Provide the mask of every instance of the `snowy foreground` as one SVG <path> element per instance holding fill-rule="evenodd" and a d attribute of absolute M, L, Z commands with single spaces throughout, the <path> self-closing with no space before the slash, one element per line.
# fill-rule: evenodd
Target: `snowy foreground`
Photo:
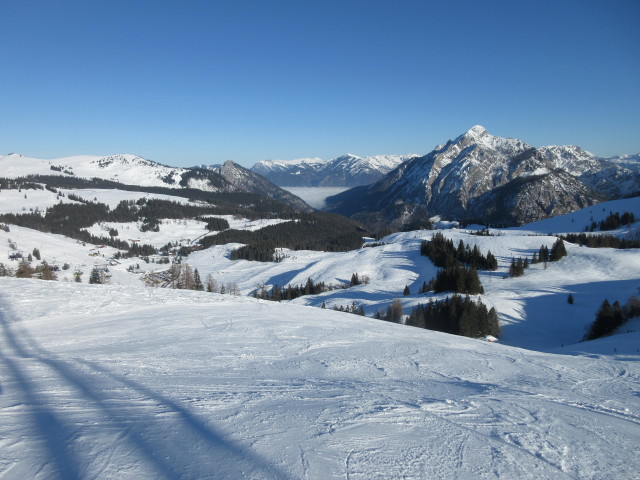
<path fill-rule="evenodd" d="M 637 478 L 640 462 L 636 449 L 640 443 L 640 366 L 637 354 L 598 355 L 599 350 L 610 351 L 611 338 L 590 343 L 591 355 L 562 355 L 536 352 L 382 322 L 301 305 L 269 303 L 244 297 L 129 286 L 83 284 L 0 278 L 0 479 L 98 478 L 341 479 L 528 478 Z M 630 333 L 616 340 L 618 346 L 637 346 L 640 334 Z"/>

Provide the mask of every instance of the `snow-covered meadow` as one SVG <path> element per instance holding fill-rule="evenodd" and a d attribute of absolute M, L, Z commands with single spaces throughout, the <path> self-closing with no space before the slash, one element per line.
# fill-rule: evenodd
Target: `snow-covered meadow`
<path fill-rule="evenodd" d="M 635 450 L 640 441 L 640 364 L 638 320 L 627 325 L 616 336 L 577 344 L 604 298 L 623 303 L 640 288 L 640 255 L 637 250 L 594 249 L 567 244 L 568 256 L 557 262 L 532 265 L 521 278 L 506 278 L 511 257 L 529 255 L 556 239 L 548 233 L 577 232 L 613 211 L 631 211 L 640 219 L 640 198 L 612 202 L 516 229 L 494 230 L 492 236 L 477 236 L 464 229 L 448 229 L 444 235 L 492 251 L 499 261 L 499 271 L 481 273 L 485 303 L 497 307 L 503 332 L 499 343 L 462 338 L 332 311 L 332 306 L 363 305 L 368 316 L 398 298 L 406 311 L 429 298 L 417 291 L 437 270 L 420 252 L 420 242 L 433 236 L 432 230 L 398 233 L 384 238 L 380 245 L 342 253 L 283 250 L 279 264 L 229 260 L 229 251 L 239 245 L 218 246 L 190 254 L 186 261 L 204 278 L 210 274 L 221 284 L 235 282 L 243 296 L 144 287 L 144 275 L 168 266 L 129 258 L 109 263 L 115 251 L 11 225 L 9 233 L 0 229 L 0 243 L 10 255 L 13 244 L 27 255 L 36 247 L 47 262 L 71 267 L 60 271 L 58 283 L 0 277 L 0 478 L 327 478 L 372 479 L 409 478 L 634 478 L 640 466 Z M 173 240 L 187 244 L 206 232 L 203 221 L 164 220 L 158 232 L 139 232 L 137 224 L 94 224 L 92 234 L 118 227 L 119 237 L 161 246 Z M 370 283 L 279 304 L 246 297 L 259 286 L 302 284 L 309 278 L 330 284 L 347 283 L 353 273 L 369 277 Z M 72 284 L 76 271 L 88 272 L 94 265 L 109 266 L 110 285 Z M 265 225 L 226 216 L 233 228 L 255 229 Z M 610 233 L 635 236 L 639 223 Z M 576 298 L 572 306 L 566 301 L 569 292 Z M 401 295 L 406 284 L 412 295 Z M 15 261 L 1 260 L 15 269 Z"/>

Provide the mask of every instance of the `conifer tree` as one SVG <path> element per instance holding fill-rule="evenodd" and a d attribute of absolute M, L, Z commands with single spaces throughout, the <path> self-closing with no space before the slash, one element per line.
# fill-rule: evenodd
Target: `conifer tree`
<path fill-rule="evenodd" d="M 89 280 L 90 285 L 91 284 L 102 284 L 103 282 L 103 276 L 101 271 L 96 267 L 94 267 L 91 272 Z"/>
<path fill-rule="evenodd" d="M 554 243 L 551 250 L 550 261 L 559 261 L 563 257 L 567 255 L 566 249 L 563 240 L 559 237 Z"/>
<path fill-rule="evenodd" d="M 405 296 L 409 296 L 410 294 L 410 290 L 408 286 L 409 285 L 405 285 L 403 292 L 404 297 Z"/>
<path fill-rule="evenodd" d="M 584 340 L 591 340 L 609 335 L 617 328 L 624 323 L 624 319 L 620 305 L 616 300 L 612 306 L 607 299 L 605 299 L 598 311 L 595 319 L 584 338 Z"/>
<path fill-rule="evenodd" d="M 193 289 L 195 290 L 202 291 L 204 290 L 204 287 L 201 281 L 201 279 L 198 271 L 197 268 L 194 271 L 194 285 Z"/>

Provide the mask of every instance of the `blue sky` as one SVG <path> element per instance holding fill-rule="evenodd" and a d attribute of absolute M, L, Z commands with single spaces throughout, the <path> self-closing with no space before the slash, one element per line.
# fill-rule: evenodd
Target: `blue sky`
<path fill-rule="evenodd" d="M 263 159 L 310 157 L 332 158 L 347 152 L 359 155 L 402 153 L 424 154 L 478 123 L 495 135 L 520 138 L 532 145 L 577 144 L 600 156 L 640 152 L 640 0 L 473 1 L 360 1 L 352 0 L 241 1 L 0 0 L 0 155 L 12 152 L 43 158 L 83 154 L 133 153 L 172 166 L 219 163 L 229 158 L 248 167 Z"/>

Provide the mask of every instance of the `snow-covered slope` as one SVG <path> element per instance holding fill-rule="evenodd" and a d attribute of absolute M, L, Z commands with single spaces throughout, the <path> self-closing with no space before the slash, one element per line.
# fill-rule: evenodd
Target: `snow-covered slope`
<path fill-rule="evenodd" d="M 502 342 L 515 346 L 551 351 L 578 342 L 593 319 L 596 311 L 605 298 L 623 303 L 640 288 L 640 256 L 637 250 L 596 249 L 567 245 L 568 257 L 545 268 L 542 264 L 531 266 L 522 278 L 506 278 L 511 259 L 526 256 L 530 257 L 543 245 L 551 246 L 556 239 L 549 233 L 581 232 L 593 221 L 599 222 L 612 212 L 631 212 L 640 219 L 640 197 L 603 203 L 577 212 L 514 229 L 494 230 L 494 236 L 484 237 L 474 236 L 472 230 L 447 230 L 444 235 L 458 242 L 477 244 L 482 252 L 490 250 L 498 257 L 499 269 L 495 272 L 481 272 L 481 280 L 485 289 L 484 302 L 497 308 L 503 328 Z M 211 274 L 219 285 L 237 284 L 241 293 L 247 296 L 263 285 L 267 287 L 305 284 L 308 278 L 334 285 L 348 284 L 353 273 L 369 277 L 371 283 L 327 292 L 320 295 L 300 297 L 292 302 L 318 307 L 324 303 L 328 308 L 352 305 L 362 306 L 369 317 L 395 300 L 400 299 L 406 314 L 417 304 L 442 296 L 418 295 L 419 288 L 435 276 L 437 269 L 426 257 L 420 256 L 420 241 L 431 238 L 433 231 L 414 231 L 395 234 L 383 239 L 383 245 L 341 253 L 281 250 L 282 262 L 230 261 L 229 252 L 241 244 L 222 245 L 191 253 L 186 260 L 204 278 Z M 137 258 L 120 259 L 118 264 L 108 265 L 115 250 L 109 247 L 99 249 L 62 237 L 10 225 L 10 232 L 0 231 L 0 246 L 5 245 L 5 256 L 0 261 L 12 269 L 17 268 L 17 261 L 8 259 L 12 244 L 26 255 L 37 248 L 48 263 L 62 267 L 66 262 L 71 268 L 59 272 L 60 280 L 73 281 L 75 273 L 82 272 L 85 283 L 94 265 L 108 266 L 112 284 L 139 286 L 151 273 L 166 270 L 169 265 L 153 262 L 161 258 L 152 258 L 149 264 Z M 189 246 L 208 233 L 202 220 L 165 220 L 160 221 L 158 232 L 141 232 L 137 223 L 99 223 L 88 229 L 94 235 L 107 237 L 109 230 L 117 230 L 116 238 L 130 242 L 134 240 L 160 247 L 169 242 Z M 226 216 L 232 228 L 254 230 L 279 220 L 250 222 Z M 610 233 L 620 236 L 637 236 L 640 232 L 640 223 Z M 568 305 L 566 301 L 569 292 L 575 297 L 575 305 Z M 403 296 L 404 286 L 409 286 L 411 295 Z"/>
<path fill-rule="evenodd" d="M 333 211 L 354 216 L 378 228 L 390 222 L 401 226 L 419 222 L 434 215 L 460 220 L 475 219 L 479 221 L 504 224 L 521 224 L 569 212 L 604 200 L 639 193 L 640 173 L 622 163 L 598 158 L 576 147 L 544 147 L 536 149 L 519 140 L 493 136 L 480 126 L 476 126 L 452 141 L 438 147 L 426 156 L 408 160 L 376 183 L 367 187 L 360 187 L 328 199 Z"/>
<path fill-rule="evenodd" d="M 229 161 L 217 169 L 195 168 L 178 168 L 170 167 L 132 155 L 116 155 L 104 157 L 94 156 L 79 156 L 48 160 L 27 157 L 17 154 L 11 154 L 0 158 L 0 177 L 9 178 L 25 177 L 29 175 L 49 175 L 106 180 L 122 184 L 149 187 L 161 187 L 174 189 L 189 188 L 215 192 L 248 192 L 266 196 L 290 205 L 299 210 L 310 211 L 311 209 L 304 201 L 251 171 Z"/>
<path fill-rule="evenodd" d="M 298 159 L 289 161 L 275 160 L 268 160 L 257 162 L 251 170 L 267 178 L 278 185 L 282 186 L 305 187 L 350 187 L 369 184 L 377 181 L 400 164 L 418 155 L 380 155 L 361 157 L 350 154 L 345 154 L 329 161 L 324 161 L 318 158 L 304 159 Z"/>
<path fill-rule="evenodd" d="M 122 154 L 103 157 L 99 156 L 78 156 L 61 158 L 49 160 L 33 158 L 17 154 L 12 154 L 0 158 L 0 165 L 3 177 L 10 178 L 23 177 L 29 175 L 51 175 L 74 176 L 87 179 L 96 178 L 112 181 L 128 185 L 153 186 L 160 186 L 172 188 L 180 188 L 179 182 L 187 169 L 169 167 L 134 155 Z"/>
<path fill-rule="evenodd" d="M 4 478 L 100 478 L 321 479 L 568 478 L 634 478 L 640 466 L 634 447 L 640 440 L 639 362 L 635 353 L 638 333 L 617 342 L 618 354 L 609 356 L 606 340 L 591 347 L 595 354 L 573 356 L 537 353 L 303 306 L 267 303 L 250 299 L 195 292 L 115 286 L 100 286 L 1 278 L 0 283 L 0 475 Z"/>

